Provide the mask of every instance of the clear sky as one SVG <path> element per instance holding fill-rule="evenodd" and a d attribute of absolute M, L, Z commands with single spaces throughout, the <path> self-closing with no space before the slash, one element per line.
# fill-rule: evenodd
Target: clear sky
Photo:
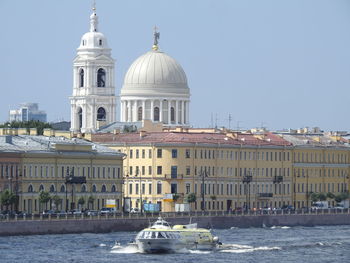
<path fill-rule="evenodd" d="M 124 75 L 130 65 L 137 57 L 150 50 L 154 25 L 158 26 L 160 33 L 160 48 L 179 62 L 186 72 L 191 92 L 190 120 L 193 127 L 209 127 L 216 122 L 217 126 L 229 126 L 229 113 L 232 117 L 231 127 L 251 128 L 265 126 L 271 129 L 310 127 L 318 126 L 325 130 L 350 130 L 349 113 L 350 83 L 350 1 L 346 0 L 239 0 L 96 0 L 100 31 L 104 33 L 112 50 L 113 57 L 116 61 L 116 94 L 120 93 Z M 0 100 L 0 121 L 8 120 L 8 110 L 17 108 L 20 102 L 39 102 L 39 108 L 47 111 L 49 121 L 70 120 L 70 106 L 68 97 L 72 94 L 72 63 L 82 35 L 89 30 L 89 17 L 91 13 L 92 0 L 0 0 L 1 21 L 0 60 L 1 93 Z"/>

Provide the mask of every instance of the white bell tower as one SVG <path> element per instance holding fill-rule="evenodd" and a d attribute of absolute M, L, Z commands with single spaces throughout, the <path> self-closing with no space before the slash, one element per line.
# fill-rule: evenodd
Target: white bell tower
<path fill-rule="evenodd" d="M 73 93 L 70 98 L 71 106 L 71 131 L 78 133 L 94 132 L 102 126 L 115 122 L 116 118 L 116 104 L 114 70 L 115 61 L 111 56 L 111 49 L 108 47 L 106 37 L 100 32 L 98 32 L 98 18 L 95 7 L 93 7 L 93 12 L 90 17 L 90 31 L 83 35 L 79 48 L 77 50 L 77 55 L 73 62 Z"/>

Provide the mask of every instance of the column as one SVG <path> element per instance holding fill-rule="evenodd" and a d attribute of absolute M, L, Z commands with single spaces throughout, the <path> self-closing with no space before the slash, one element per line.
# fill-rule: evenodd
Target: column
<path fill-rule="evenodd" d="M 180 101 L 176 100 L 176 105 L 175 109 L 176 107 L 175 112 L 175 124 L 177 125 L 179 121 L 178 114 L 179 116 L 179 111 L 178 113 L 179 107 L 179 102 Z"/>
<path fill-rule="evenodd" d="M 181 111 L 182 109 L 181 114 L 181 120 L 182 124 L 185 124 L 185 119 L 184 121 L 185 117 L 185 113 L 184 115 L 185 111 L 185 104 L 183 100 L 181 102 Z"/>
<path fill-rule="evenodd" d="M 131 122 L 131 101 L 129 101 L 131 100 L 127 101 L 127 107 L 128 111 L 127 114 L 128 112 L 127 118 L 127 122 Z"/>
<path fill-rule="evenodd" d="M 189 124 L 189 101 L 186 101 L 186 124 Z"/>
<path fill-rule="evenodd" d="M 133 120 L 135 122 L 137 121 L 137 117 L 138 113 L 137 115 L 138 111 L 137 113 L 138 103 L 138 102 L 136 99 L 134 102 Z"/>
<path fill-rule="evenodd" d="M 163 122 L 163 100 L 160 100 L 160 116 L 159 121 L 162 122 Z"/>
<path fill-rule="evenodd" d="M 154 119 L 154 100 L 151 100 L 151 120 L 153 123 Z"/>
<path fill-rule="evenodd" d="M 120 107 L 120 114 L 121 112 L 120 117 L 120 121 L 123 122 L 124 122 L 124 113 L 125 115 L 124 106 L 124 101 L 121 100 Z"/>
<path fill-rule="evenodd" d="M 168 100 L 168 123 L 170 126 L 171 122 L 171 100 Z"/>
<path fill-rule="evenodd" d="M 144 120 L 146 115 L 145 116 L 146 111 L 145 113 L 146 109 L 145 106 L 146 108 L 146 102 L 144 99 L 142 102 L 142 120 Z"/>

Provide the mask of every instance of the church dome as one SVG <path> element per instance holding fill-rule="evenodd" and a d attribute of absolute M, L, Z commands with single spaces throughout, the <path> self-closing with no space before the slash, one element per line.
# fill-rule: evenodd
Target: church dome
<path fill-rule="evenodd" d="M 189 95 L 189 91 L 187 83 L 187 78 L 185 72 L 177 61 L 163 52 L 156 50 L 152 50 L 139 57 L 131 64 L 125 76 L 123 87 L 121 91 L 121 95 L 138 95 L 138 93 L 146 94 L 144 93 L 153 93 L 153 95 L 172 94 L 185 95 Z"/>

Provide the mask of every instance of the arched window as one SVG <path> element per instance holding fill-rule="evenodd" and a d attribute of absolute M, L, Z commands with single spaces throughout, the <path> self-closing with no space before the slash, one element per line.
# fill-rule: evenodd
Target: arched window
<path fill-rule="evenodd" d="M 139 107 L 138 110 L 138 121 L 142 121 L 142 115 L 143 111 L 142 107 Z"/>
<path fill-rule="evenodd" d="M 78 113 L 78 121 L 79 121 L 78 125 L 79 129 L 82 128 L 82 108 L 79 107 L 78 111 L 77 115 Z"/>
<path fill-rule="evenodd" d="M 39 188 L 39 192 L 44 191 L 44 186 L 41 184 Z"/>
<path fill-rule="evenodd" d="M 111 192 L 116 192 L 116 186 L 114 185 L 112 185 L 111 190 Z"/>
<path fill-rule="evenodd" d="M 93 185 L 92 190 L 92 192 L 96 192 L 97 190 L 96 185 Z"/>
<path fill-rule="evenodd" d="M 34 192 L 33 186 L 31 185 L 29 185 L 28 189 L 28 193 L 30 193 Z"/>
<path fill-rule="evenodd" d="M 82 69 L 80 69 L 79 76 L 79 87 L 84 87 L 84 70 Z"/>
<path fill-rule="evenodd" d="M 160 108 L 156 107 L 154 109 L 154 121 L 159 121 L 159 109 Z"/>
<path fill-rule="evenodd" d="M 50 191 L 51 193 L 55 192 L 55 188 L 54 185 L 51 185 L 50 187 Z"/>
<path fill-rule="evenodd" d="M 99 45 L 102 46 L 102 40 L 100 38 L 99 43 Z"/>
<path fill-rule="evenodd" d="M 102 185 L 101 192 L 106 192 L 106 186 L 104 185 Z"/>
<path fill-rule="evenodd" d="M 171 107 L 171 122 L 174 122 L 175 120 L 175 111 L 174 107 Z"/>
<path fill-rule="evenodd" d="M 81 187 L 81 191 L 82 193 L 86 192 L 86 186 L 84 183 Z"/>
<path fill-rule="evenodd" d="M 104 69 L 100 68 L 97 73 L 97 86 L 100 87 L 105 87 L 106 74 Z"/>
<path fill-rule="evenodd" d="M 101 108 L 98 108 L 97 115 L 97 120 L 100 121 L 105 121 L 106 119 L 106 112 L 104 108 L 103 107 L 99 107 Z"/>
<path fill-rule="evenodd" d="M 65 186 L 63 185 L 61 185 L 60 192 L 63 193 L 65 192 Z"/>

